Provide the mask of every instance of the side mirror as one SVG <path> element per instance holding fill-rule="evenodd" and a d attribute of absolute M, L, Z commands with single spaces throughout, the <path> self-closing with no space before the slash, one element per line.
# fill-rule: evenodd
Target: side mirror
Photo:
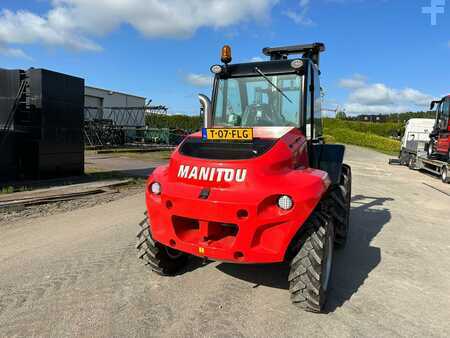
<path fill-rule="evenodd" d="M 432 101 L 430 107 L 430 111 L 432 111 L 434 109 L 436 102 L 437 101 Z"/>
<path fill-rule="evenodd" d="M 212 106 L 211 101 L 206 95 L 202 94 L 198 94 L 198 96 L 200 103 L 201 107 L 201 111 L 203 111 L 204 127 L 208 128 L 212 127 Z"/>

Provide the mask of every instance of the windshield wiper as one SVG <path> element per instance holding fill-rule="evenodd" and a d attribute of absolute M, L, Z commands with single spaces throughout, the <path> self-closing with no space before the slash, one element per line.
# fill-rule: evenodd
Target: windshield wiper
<path fill-rule="evenodd" d="M 293 103 L 285 93 L 270 80 L 258 67 L 255 67 L 255 71 L 259 73 L 265 80 L 281 94 L 291 103 Z"/>

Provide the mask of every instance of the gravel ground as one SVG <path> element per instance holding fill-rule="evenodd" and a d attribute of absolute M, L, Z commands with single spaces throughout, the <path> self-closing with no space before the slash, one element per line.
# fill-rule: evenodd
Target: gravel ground
<path fill-rule="evenodd" d="M 23 220 L 38 218 L 67 212 L 83 208 L 87 208 L 102 204 L 107 203 L 142 192 L 144 188 L 144 183 L 150 172 L 157 166 L 165 163 L 170 153 L 167 151 L 147 153 L 103 154 L 97 154 L 93 151 L 86 151 L 85 171 L 100 175 L 100 180 L 102 172 L 106 175 L 113 175 L 113 178 L 134 178 L 134 182 L 130 184 L 112 189 L 108 192 L 86 196 L 72 200 L 28 206 L 19 206 L 0 209 L 0 226 L 6 225 Z M 74 178 L 75 183 L 82 182 Z"/>
<path fill-rule="evenodd" d="M 110 202 L 92 206 L 42 217 L 24 218 L 0 228 L 0 337 L 300 337 L 450 337 L 450 209 L 450 185 L 445 185 L 438 179 L 403 167 L 387 165 L 387 156 L 356 147 L 348 147 L 347 162 L 352 165 L 354 178 L 349 242 L 344 250 L 336 251 L 329 299 L 325 315 L 302 312 L 290 303 L 285 265 L 241 265 L 213 262 L 203 266 L 194 260 L 183 274 L 172 277 L 160 277 L 149 271 L 136 257 L 135 234 L 145 208 L 143 191 Z"/>

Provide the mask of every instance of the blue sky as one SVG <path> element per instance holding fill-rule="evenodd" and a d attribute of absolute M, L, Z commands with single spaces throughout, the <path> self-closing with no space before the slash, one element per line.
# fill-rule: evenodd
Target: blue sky
<path fill-rule="evenodd" d="M 450 0 L 211 0 L 52 0 L 0 0 L 0 66 L 6 68 L 42 67 L 83 77 L 87 84 L 144 96 L 152 99 L 153 103 L 167 105 L 172 113 L 198 114 L 197 92 L 210 93 L 209 66 L 219 61 L 220 47 L 226 43 L 232 45 L 234 62 L 243 62 L 262 57 L 261 52 L 262 47 L 322 41 L 328 48 L 322 59 L 322 85 L 325 91 L 325 105 L 330 108 L 343 107 L 348 113 L 391 112 L 425 109 L 429 99 L 449 93 L 450 65 Z M 437 15 L 437 24 L 432 26 L 430 15 L 422 14 L 422 7 L 429 7 L 432 1 L 441 2 L 444 13 Z"/>

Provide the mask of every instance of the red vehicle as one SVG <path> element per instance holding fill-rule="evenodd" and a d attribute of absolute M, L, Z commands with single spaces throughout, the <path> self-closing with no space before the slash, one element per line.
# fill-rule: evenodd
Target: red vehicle
<path fill-rule="evenodd" d="M 140 224 L 137 247 L 140 256 L 154 272 L 164 275 L 175 274 L 184 268 L 190 256 L 237 263 L 268 263 L 290 261 L 289 282 L 292 302 L 304 309 L 317 312 L 322 310 L 328 295 L 334 248 L 345 246 L 348 232 L 351 191 L 351 168 L 343 163 L 344 146 L 323 144 L 320 109 L 319 54 L 326 49 L 320 42 L 315 44 L 263 49 L 271 61 L 240 64 L 231 64 L 231 51 L 227 45 L 222 50 L 222 64 L 210 67 L 215 76 L 211 102 L 206 96 L 200 95 L 205 125 L 202 131 L 188 136 L 173 153 L 168 165 L 157 168 L 148 178 L 146 193 L 147 218 Z M 294 53 L 302 57 L 289 59 Z"/>
<path fill-rule="evenodd" d="M 450 94 L 439 101 L 433 101 L 430 109 L 433 110 L 436 106 L 436 120 L 435 125 L 432 132 L 430 136 L 431 141 L 428 147 L 428 157 L 430 158 L 437 157 L 441 159 L 446 161 L 450 161 Z"/>

